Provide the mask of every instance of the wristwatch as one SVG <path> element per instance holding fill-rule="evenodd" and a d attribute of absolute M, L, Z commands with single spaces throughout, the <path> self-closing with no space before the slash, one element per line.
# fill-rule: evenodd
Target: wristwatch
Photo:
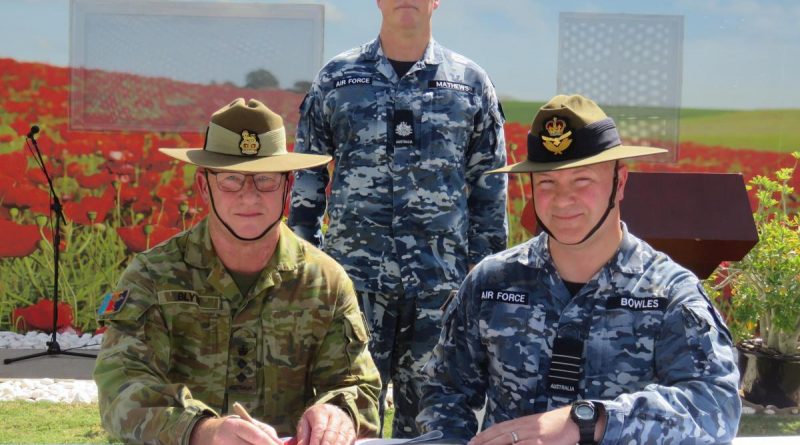
<path fill-rule="evenodd" d="M 579 445 L 595 445 L 596 443 L 594 439 L 595 429 L 600 409 L 599 405 L 587 400 L 579 400 L 573 403 L 570 412 L 570 417 L 576 424 L 579 428 L 580 436 Z"/>

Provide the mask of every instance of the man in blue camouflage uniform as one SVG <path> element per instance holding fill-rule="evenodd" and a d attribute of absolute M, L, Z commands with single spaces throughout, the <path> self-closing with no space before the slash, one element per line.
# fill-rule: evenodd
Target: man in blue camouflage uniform
<path fill-rule="evenodd" d="M 472 270 L 444 315 L 441 338 L 424 370 L 430 380 L 424 387 L 418 422 L 422 430 L 442 430 L 445 437 L 474 445 L 532 443 L 562 444 L 671 443 L 729 443 L 736 434 L 741 407 L 737 392 L 738 376 L 729 332 L 694 275 L 628 232 L 620 220 L 619 207 L 628 173 L 620 159 L 659 153 L 661 148 L 622 146 L 613 121 L 593 102 L 580 96 L 556 96 L 536 114 L 528 138 L 528 160 L 492 172 L 530 173 L 537 221 L 544 232 L 523 244 L 485 259 Z M 474 412 L 488 402 L 480 435 Z"/>
<path fill-rule="evenodd" d="M 415 436 L 421 368 L 428 359 L 441 329 L 441 305 L 462 281 L 470 267 L 489 254 L 506 249 L 505 176 L 482 176 L 489 170 L 505 165 L 504 119 L 493 87 L 484 71 L 472 61 L 441 46 L 431 37 L 431 16 L 439 0 L 377 0 L 383 17 L 379 38 L 335 57 L 320 71 L 303 103 L 294 152 L 332 155 L 335 163 L 329 199 L 324 194 L 331 178 L 327 169 L 297 172 L 289 223 L 294 231 L 326 251 L 344 266 L 354 283 L 372 331 L 370 350 L 383 379 L 382 408 L 388 382 L 392 381 L 395 406 L 393 432 L 398 438 Z M 327 205 L 328 227 L 323 239 L 323 218 Z"/>

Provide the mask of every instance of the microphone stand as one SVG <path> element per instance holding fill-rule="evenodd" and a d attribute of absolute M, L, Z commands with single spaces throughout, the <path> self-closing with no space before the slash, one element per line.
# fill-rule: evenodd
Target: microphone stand
<path fill-rule="evenodd" d="M 34 157 L 37 161 L 47 180 L 52 200 L 50 207 L 55 214 L 55 226 L 53 236 L 54 241 L 53 246 L 54 273 L 53 278 L 54 287 L 53 292 L 53 319 L 51 340 L 47 342 L 47 351 L 9 359 L 4 359 L 4 364 L 8 364 L 27 359 L 43 356 L 62 355 L 66 355 L 92 358 L 96 358 L 96 355 L 78 352 L 72 352 L 68 350 L 62 350 L 57 340 L 58 307 L 59 287 L 59 257 L 61 237 L 61 229 L 60 222 L 65 221 L 60 201 L 54 188 L 53 183 L 48 173 L 35 137 L 35 134 L 39 132 L 39 127 L 34 125 L 27 135 L 27 139 L 31 141 L 35 150 Z"/>

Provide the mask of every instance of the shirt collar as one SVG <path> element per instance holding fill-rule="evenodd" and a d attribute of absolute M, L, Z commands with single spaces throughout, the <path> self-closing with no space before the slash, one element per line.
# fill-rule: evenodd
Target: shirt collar
<path fill-rule="evenodd" d="M 444 60 L 443 48 L 431 37 L 424 53 L 421 59 L 426 65 L 436 65 L 441 64 Z M 378 61 L 384 58 L 388 64 L 388 61 L 382 49 L 379 37 L 363 45 L 362 44 L 361 59 L 364 60 Z"/>
<path fill-rule="evenodd" d="M 298 238 L 282 221 L 279 225 L 280 235 L 275 252 L 265 268 L 269 270 L 286 271 L 296 270 L 302 264 L 305 253 L 305 248 Z M 208 218 L 205 218 L 190 231 L 184 256 L 184 261 L 195 268 L 210 269 L 219 260 L 213 247 L 208 228 Z"/>
<path fill-rule="evenodd" d="M 617 271 L 627 274 L 636 274 L 641 273 L 644 269 L 644 256 L 645 252 L 642 246 L 642 242 L 634 236 L 630 234 L 625 223 L 621 221 L 621 227 L 623 234 L 621 242 L 612 258 L 602 269 L 608 269 L 612 272 Z M 524 248 L 524 252 L 519 258 L 519 262 L 532 268 L 541 269 L 547 267 L 555 269 L 549 249 L 548 240 L 548 234 L 542 233 L 528 241 Z"/>

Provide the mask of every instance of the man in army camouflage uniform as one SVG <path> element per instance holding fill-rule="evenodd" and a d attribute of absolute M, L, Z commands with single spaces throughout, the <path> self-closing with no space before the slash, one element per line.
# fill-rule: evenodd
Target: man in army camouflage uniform
<path fill-rule="evenodd" d="M 340 264 L 298 237 L 280 222 L 288 194 L 287 181 L 289 171 L 326 164 L 329 156 L 287 153 L 282 119 L 259 101 L 238 99 L 212 115 L 203 149 L 159 149 L 166 154 L 199 167 L 195 177 L 200 194 L 214 211 L 195 227 L 137 256 L 125 270 L 116 290 L 101 304 L 99 320 L 108 327 L 94 373 L 103 425 L 110 433 L 128 442 L 175 444 L 246 443 L 282 444 L 279 437 L 296 434 L 299 445 L 350 445 L 356 437 L 373 436 L 378 428 L 377 400 L 380 389 L 379 374 L 367 350 L 368 335 L 352 284 Z M 240 403 L 259 421 L 230 415 L 235 402 Z"/>
<path fill-rule="evenodd" d="M 472 61 L 439 45 L 431 36 L 431 18 L 439 0 L 377 0 L 383 18 L 379 38 L 337 56 L 321 69 L 302 105 L 295 152 L 333 155 L 335 163 L 329 199 L 324 193 L 331 178 L 327 168 L 297 172 L 289 224 L 296 233 L 321 247 L 344 266 L 354 283 L 372 332 L 370 350 L 384 382 L 380 408 L 391 380 L 395 405 L 393 436 L 410 437 L 418 434 L 414 419 L 418 411 L 420 369 L 428 359 L 441 327 L 441 307 L 449 294 L 459 286 L 469 268 L 489 254 L 506 249 L 505 177 L 481 175 L 505 164 L 504 121 L 494 89 L 484 71 Z M 322 225 L 327 203 L 328 227 L 323 239 Z"/>
<path fill-rule="evenodd" d="M 617 160 L 664 152 L 652 147 L 622 146 L 614 124 L 595 103 L 580 96 L 556 96 L 536 113 L 528 138 L 528 160 L 492 172 L 530 173 L 535 210 L 542 233 L 525 243 L 485 259 L 471 271 L 452 303 L 446 309 L 441 337 L 430 362 L 423 369 L 431 380 L 424 388 L 418 421 L 423 430 L 442 430 L 446 437 L 474 445 L 532 443 L 562 444 L 671 443 L 729 443 L 736 434 L 741 407 L 737 392 L 738 378 L 730 334 L 694 275 L 628 232 L 618 213 L 627 178 L 627 168 Z M 481 434 L 472 409 L 479 409 L 488 398 Z"/>

